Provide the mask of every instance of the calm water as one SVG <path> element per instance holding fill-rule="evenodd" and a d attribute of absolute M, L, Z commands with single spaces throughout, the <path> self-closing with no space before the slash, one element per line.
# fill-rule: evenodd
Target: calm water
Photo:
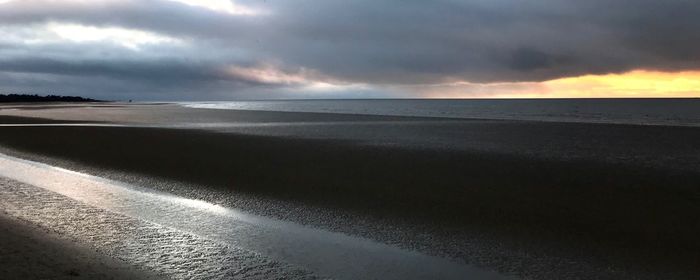
<path fill-rule="evenodd" d="M 619 123 L 666 125 L 686 125 L 695 126 L 700 125 L 700 99 L 532 99 L 528 100 L 298 100 L 264 101 L 208 102 L 181 103 L 186 107 L 217 109 L 302 112 L 338 113 L 384 115 L 463 118 L 505 119 L 551 121 Z"/>

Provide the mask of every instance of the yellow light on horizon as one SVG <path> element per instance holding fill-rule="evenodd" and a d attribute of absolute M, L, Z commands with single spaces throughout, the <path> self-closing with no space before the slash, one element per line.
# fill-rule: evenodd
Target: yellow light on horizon
<path fill-rule="evenodd" d="M 552 97 L 700 97 L 700 71 L 667 72 L 639 70 L 619 74 L 593 75 L 588 75 L 577 77 L 564 78 L 541 82 L 545 91 L 541 94 Z"/>
<path fill-rule="evenodd" d="M 460 81 L 452 83 L 421 86 L 412 89 L 423 97 L 430 98 L 636 98 L 700 97 L 700 71 L 667 72 L 644 70 L 635 70 L 629 72 L 617 74 L 589 75 L 562 78 L 539 82 L 512 82 L 490 83 L 475 83 Z"/>

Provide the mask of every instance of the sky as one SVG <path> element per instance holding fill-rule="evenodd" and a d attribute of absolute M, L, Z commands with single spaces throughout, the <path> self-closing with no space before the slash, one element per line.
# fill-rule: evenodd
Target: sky
<path fill-rule="evenodd" d="M 233 0 L 0 0 L 0 93 L 63 94 L 114 100 L 181 100 L 186 101 L 287 98 L 553 98 L 606 97 L 700 97 L 700 0 L 432 0 Z"/>

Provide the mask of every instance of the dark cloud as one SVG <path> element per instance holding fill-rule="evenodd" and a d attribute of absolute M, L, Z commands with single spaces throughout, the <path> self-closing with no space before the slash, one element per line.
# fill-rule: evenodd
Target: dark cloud
<path fill-rule="evenodd" d="M 425 85 L 457 80 L 480 82 L 539 81 L 569 76 L 622 72 L 634 69 L 654 69 L 670 71 L 700 70 L 700 2 L 693 0 L 620 0 L 616 1 L 542 0 L 537 1 L 497 0 L 376 1 L 370 0 L 273 0 L 263 1 L 242 0 L 235 3 L 264 11 L 262 15 L 231 15 L 169 1 L 49 1 L 21 0 L 0 5 L 0 25 L 9 28 L 35 26 L 48 22 L 69 22 L 102 27 L 116 26 L 147 31 L 188 41 L 187 47 L 160 48 L 156 47 L 139 50 L 121 50 L 108 44 L 67 43 L 32 46 L 30 51 L 24 46 L 0 42 L 0 71 L 7 72 L 91 76 L 133 82 L 143 87 L 138 91 L 159 90 L 158 86 L 178 85 L 182 94 L 198 94 L 203 99 L 209 98 L 201 89 L 225 92 L 228 85 L 233 98 L 245 89 L 253 93 L 259 87 L 271 92 L 285 86 L 299 88 L 296 84 L 277 85 L 225 74 L 226 67 L 254 67 L 258 65 L 274 65 L 286 71 L 297 69 L 311 69 L 335 80 L 376 86 Z M 94 53 L 107 52 L 108 60 Z"/>
<path fill-rule="evenodd" d="M 510 64 L 511 68 L 517 71 L 531 71 L 539 69 L 548 68 L 552 67 L 552 60 L 554 59 L 547 54 L 541 51 L 533 49 L 527 48 L 522 48 L 513 52 L 512 55 Z"/>

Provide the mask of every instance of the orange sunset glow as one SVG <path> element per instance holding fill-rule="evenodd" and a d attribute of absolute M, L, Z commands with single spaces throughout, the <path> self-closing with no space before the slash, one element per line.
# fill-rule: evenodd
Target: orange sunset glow
<path fill-rule="evenodd" d="M 700 71 L 677 72 L 675 73 L 652 71 L 638 70 L 622 74 L 592 75 L 551 80 L 542 83 L 547 92 L 541 94 L 553 97 L 646 97 L 700 97 Z"/>
<path fill-rule="evenodd" d="M 575 77 L 569 77 L 540 82 L 527 82 L 479 83 L 459 82 L 417 89 L 423 96 L 430 98 L 643 98 L 700 97 L 700 71 L 665 72 L 659 71 L 637 70 L 619 74 L 587 75 Z"/>

